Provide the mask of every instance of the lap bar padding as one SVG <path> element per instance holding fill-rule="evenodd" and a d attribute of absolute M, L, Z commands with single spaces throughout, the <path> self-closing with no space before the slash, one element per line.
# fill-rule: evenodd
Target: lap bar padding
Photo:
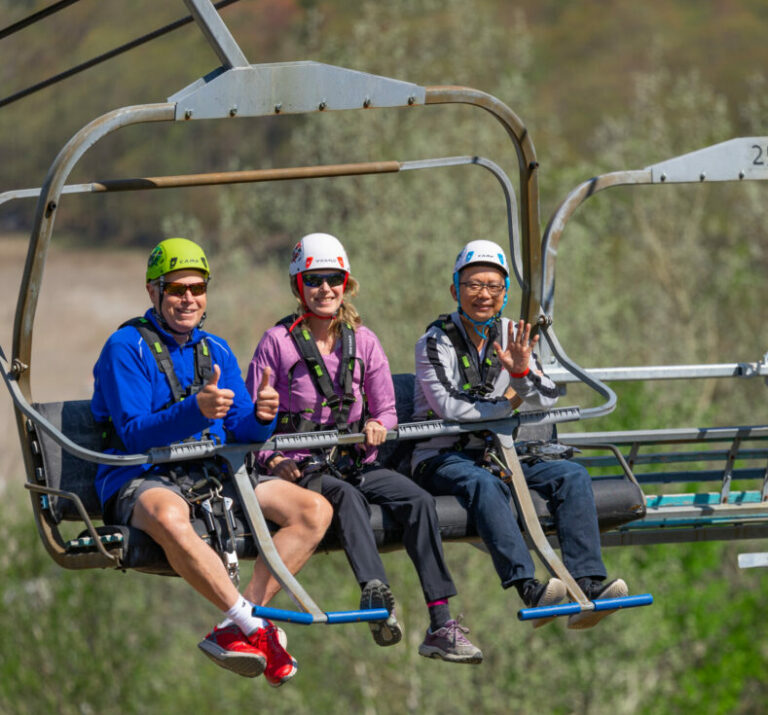
<path fill-rule="evenodd" d="M 518 610 L 518 619 L 523 621 L 577 614 L 586 610 L 605 611 L 647 606 L 653 604 L 653 596 L 649 593 L 609 599 L 600 599 L 590 602 L 595 608 L 589 609 L 576 602 L 535 608 L 526 608 Z"/>
<path fill-rule="evenodd" d="M 323 622 L 329 625 L 345 623 L 376 621 L 386 620 L 389 616 L 387 609 L 383 608 L 348 611 L 327 612 L 322 619 L 310 613 L 259 606 L 253 606 L 253 615 L 262 618 L 266 618 L 277 621 L 293 623 L 303 625 L 310 625 L 314 623 Z"/>

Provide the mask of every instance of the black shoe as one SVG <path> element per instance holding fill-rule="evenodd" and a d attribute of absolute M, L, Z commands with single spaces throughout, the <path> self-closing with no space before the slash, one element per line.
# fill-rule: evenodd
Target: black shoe
<path fill-rule="evenodd" d="M 566 595 L 566 588 L 562 581 L 556 578 L 552 578 L 545 584 L 541 584 L 537 579 L 530 579 L 525 582 L 519 590 L 523 601 L 526 606 L 530 608 L 555 605 L 564 599 Z M 532 624 L 532 628 L 537 629 L 549 623 L 555 619 L 555 616 L 535 619 Z"/>
<path fill-rule="evenodd" d="M 403 630 L 396 617 L 395 610 L 395 599 L 389 587 L 380 580 L 377 579 L 367 582 L 361 593 L 360 609 L 365 610 L 381 608 L 386 608 L 389 614 L 387 620 L 377 621 L 369 621 L 369 627 L 376 643 L 381 646 L 389 646 L 394 645 L 402 639 Z"/>
<path fill-rule="evenodd" d="M 589 601 L 594 601 L 600 599 L 622 598 L 628 596 L 628 588 L 623 579 L 615 579 L 607 583 L 589 578 L 580 578 L 577 582 Z M 600 611 L 585 611 L 569 616 L 568 623 L 568 629 L 584 629 L 593 627 L 602 619 L 614 612 L 614 610 L 604 610 Z"/>
<path fill-rule="evenodd" d="M 598 599 L 625 597 L 628 595 L 628 589 L 626 583 L 621 579 L 615 579 L 607 583 L 589 578 L 582 578 L 577 581 L 582 590 L 590 601 Z"/>
<path fill-rule="evenodd" d="M 554 605 L 560 602 L 566 596 L 566 591 L 564 583 L 556 578 L 552 578 L 547 583 L 543 584 L 536 579 L 529 579 L 523 585 L 521 591 L 521 596 L 524 603 L 528 608 L 534 608 Z"/>

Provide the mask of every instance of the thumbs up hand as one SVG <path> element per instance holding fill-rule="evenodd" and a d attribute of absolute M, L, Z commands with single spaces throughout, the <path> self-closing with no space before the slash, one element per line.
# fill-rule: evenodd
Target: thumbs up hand
<path fill-rule="evenodd" d="M 268 422 L 272 420 L 278 412 L 279 406 L 279 395 L 275 388 L 271 386 L 269 382 L 271 375 L 271 368 L 267 366 L 264 369 L 257 391 L 255 409 L 255 415 L 260 421 Z"/>
<path fill-rule="evenodd" d="M 225 416 L 233 403 L 234 393 L 232 390 L 218 387 L 218 382 L 220 378 L 221 372 L 219 365 L 215 364 L 211 375 L 202 389 L 197 393 L 196 397 L 200 411 L 206 417 L 210 419 L 219 419 Z"/>

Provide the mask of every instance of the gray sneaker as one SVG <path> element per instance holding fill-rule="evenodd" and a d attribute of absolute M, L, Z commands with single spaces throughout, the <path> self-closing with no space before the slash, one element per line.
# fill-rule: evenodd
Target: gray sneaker
<path fill-rule="evenodd" d="M 428 629 L 423 642 L 418 649 L 419 655 L 431 658 L 439 658 L 445 661 L 457 663 L 478 664 L 482 662 L 483 658 L 482 652 L 467 639 L 465 635 L 470 630 L 460 624 L 461 615 L 458 620 L 450 620 L 442 627 L 433 633 Z"/>
<path fill-rule="evenodd" d="M 579 579 L 578 582 L 587 597 L 591 601 L 602 599 L 619 598 L 628 596 L 628 588 L 623 579 L 616 579 L 606 584 L 600 581 L 594 581 L 590 579 Z M 590 628 L 598 624 L 600 620 L 612 614 L 615 610 L 605 610 L 601 611 L 583 611 L 568 617 L 568 629 L 585 629 Z"/>
<path fill-rule="evenodd" d="M 361 592 L 360 609 L 363 610 L 381 608 L 386 608 L 389 614 L 388 619 L 381 621 L 369 621 L 369 627 L 376 643 L 380 646 L 389 646 L 397 644 L 403 638 L 403 629 L 397 620 L 395 610 L 395 599 L 389 587 L 380 580 L 376 579 L 367 583 Z"/>

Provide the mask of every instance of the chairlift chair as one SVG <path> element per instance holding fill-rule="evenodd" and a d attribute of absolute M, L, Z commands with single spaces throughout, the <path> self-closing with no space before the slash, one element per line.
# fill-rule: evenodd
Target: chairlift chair
<path fill-rule="evenodd" d="M 255 609 L 259 615 L 303 623 L 331 623 L 382 618 L 377 611 L 324 612 L 280 561 L 244 468 L 244 457 L 255 448 L 323 447 L 362 440 L 362 435 L 341 435 L 334 431 L 277 436 L 263 445 L 177 444 L 136 455 L 109 455 L 101 452 L 101 441 L 86 400 L 49 403 L 34 401 L 31 394 L 31 345 L 38 294 L 57 212 L 64 195 L 173 188 L 191 186 L 390 173 L 464 165 L 485 169 L 495 175 L 503 194 L 514 274 L 521 288 L 521 317 L 538 325 L 564 370 L 596 391 L 605 402 L 593 408 L 565 407 L 543 412 L 523 412 L 502 421 L 483 423 L 411 422 L 413 375 L 395 375 L 400 426 L 388 436 L 392 442 L 485 429 L 491 430 L 515 477 L 514 506 L 531 543 L 551 571 L 565 580 L 573 601 L 552 616 L 594 609 L 552 549 L 553 523 L 545 503 L 524 486 L 513 441 L 533 429 L 549 438 L 556 423 L 606 415 L 616 407 L 615 393 L 600 380 L 572 363 L 559 346 L 545 310 L 545 279 L 554 268 L 543 265 L 538 203 L 538 166 L 531 136 L 517 115 L 495 96 L 466 87 L 423 86 L 313 62 L 250 65 L 209 0 L 184 1 L 223 65 L 162 103 L 122 107 L 91 121 L 69 140 L 52 164 L 41 188 L 0 193 L 0 203 L 26 198 L 38 199 L 16 313 L 10 362 L 0 350 L 0 371 L 12 398 L 35 519 L 42 542 L 55 562 L 68 569 L 114 568 L 173 574 L 160 548 L 144 533 L 129 527 L 100 526 L 101 510 L 92 482 L 96 463 L 140 464 L 170 462 L 216 454 L 229 462 L 242 509 L 237 526 L 235 550 L 240 558 L 262 558 L 300 610 Z M 65 181 L 83 155 L 103 138 L 120 129 L 147 122 L 184 122 L 207 118 L 222 121 L 290 114 L 393 107 L 415 112 L 437 104 L 464 103 L 487 111 L 503 126 L 515 149 L 519 167 L 519 207 L 512 183 L 497 164 L 482 157 L 467 156 L 222 173 L 107 180 L 69 186 Z M 592 480 L 599 520 L 605 539 L 646 514 L 644 494 L 625 459 L 612 447 L 621 471 L 615 477 Z M 473 526 L 454 497 L 437 497 L 441 534 L 445 540 L 481 543 Z M 380 549 L 399 548 L 401 533 L 374 504 L 372 523 Z M 62 522 L 74 520 L 84 525 L 80 537 L 66 540 L 59 529 Z M 652 599 L 648 593 L 609 604 L 611 609 L 649 604 Z M 387 448 L 381 456 L 396 468 L 397 449 Z M 519 617 L 530 620 L 548 615 L 529 608 Z M 330 539 L 320 548 L 339 548 Z"/>

